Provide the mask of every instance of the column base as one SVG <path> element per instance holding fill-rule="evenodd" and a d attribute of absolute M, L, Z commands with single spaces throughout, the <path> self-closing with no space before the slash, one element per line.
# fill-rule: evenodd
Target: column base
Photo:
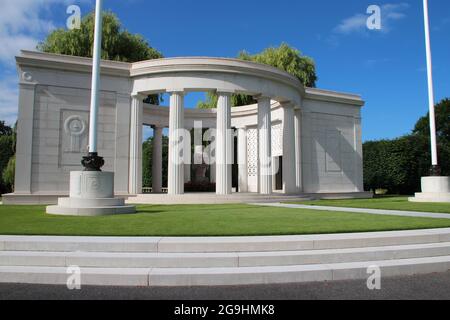
<path fill-rule="evenodd" d="M 77 171 L 70 173 L 70 198 L 59 198 L 57 206 L 49 206 L 45 209 L 48 214 L 63 215 L 90 216 L 110 215 L 119 214 L 127 214 L 136 212 L 135 206 L 125 205 L 125 200 L 114 197 L 114 172 L 88 171 Z"/>
<path fill-rule="evenodd" d="M 429 177 L 423 177 L 421 181 L 422 189 L 422 193 L 416 193 L 414 197 L 409 198 L 409 202 L 419 202 L 442 203 L 450 203 L 450 177 L 431 176 Z"/>

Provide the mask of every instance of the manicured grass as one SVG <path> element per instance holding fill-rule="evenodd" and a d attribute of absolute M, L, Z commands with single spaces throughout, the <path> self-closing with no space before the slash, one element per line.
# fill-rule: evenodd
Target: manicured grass
<path fill-rule="evenodd" d="M 263 207 L 244 205 L 218 205 L 138 206 L 139 213 L 131 215 L 108 216 L 102 217 L 71 217 L 46 215 L 44 206 L 9 206 L 1 205 L 0 210 L 0 234 L 9 235 L 65 235 L 120 236 L 227 236 L 250 235 L 285 235 L 331 233 L 400 230 L 428 228 L 450 227 L 450 219 L 417 218 L 394 216 L 380 216 L 376 215 L 281 208 Z"/>
<path fill-rule="evenodd" d="M 409 202 L 407 197 L 379 197 L 381 198 L 367 199 L 332 200 L 326 200 L 308 201 L 300 202 L 299 204 L 311 205 L 344 207 L 357 208 L 382 209 L 390 210 L 413 211 L 439 213 L 450 213 L 450 203 L 419 203 Z"/>

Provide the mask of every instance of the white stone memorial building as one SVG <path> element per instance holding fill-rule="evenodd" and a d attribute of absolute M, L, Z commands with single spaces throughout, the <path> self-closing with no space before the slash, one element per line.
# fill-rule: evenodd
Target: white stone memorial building
<path fill-rule="evenodd" d="M 367 196 L 363 189 L 361 125 L 361 108 L 364 103 L 360 96 L 305 87 L 293 76 L 276 68 L 251 62 L 224 58 L 189 57 L 161 59 L 131 63 L 101 61 L 101 92 L 98 129 L 98 154 L 106 159 L 103 170 L 114 172 L 114 190 L 116 195 L 128 198 L 142 194 L 142 151 L 143 125 L 154 127 L 154 138 L 152 168 L 153 192 L 162 192 L 162 137 L 164 128 L 169 128 L 168 194 L 174 196 L 184 194 L 184 184 L 191 179 L 192 165 L 188 160 L 199 156 L 190 154 L 191 146 L 182 149 L 188 139 L 179 137 L 180 128 L 190 130 L 198 126 L 216 130 L 210 140 L 215 145 L 214 152 L 203 152 L 203 157 L 209 159 L 209 180 L 216 185 L 216 195 L 234 195 L 238 193 L 270 195 L 275 194 L 359 197 Z M 4 203 L 55 203 L 58 197 L 69 195 L 69 172 L 82 170 L 80 160 L 87 152 L 89 120 L 89 106 L 92 64 L 92 59 L 27 51 L 23 51 L 16 59 L 19 77 L 19 103 L 15 192 L 3 197 Z M 184 108 L 184 97 L 186 93 L 214 91 L 218 96 L 218 108 L 207 110 Z M 241 107 L 231 107 L 231 97 L 235 92 L 253 96 L 258 103 Z M 143 102 L 147 95 L 170 93 L 170 106 L 149 105 Z M 182 151 L 184 161 L 173 161 Z"/>

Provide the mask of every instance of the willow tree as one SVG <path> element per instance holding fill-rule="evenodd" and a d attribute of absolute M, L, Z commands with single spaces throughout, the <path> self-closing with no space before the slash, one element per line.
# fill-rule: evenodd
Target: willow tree
<path fill-rule="evenodd" d="M 110 12 L 104 12 L 102 17 L 103 21 L 102 38 L 102 59 L 125 62 L 134 62 L 146 60 L 162 58 L 163 56 L 160 52 L 150 46 L 148 42 L 139 34 L 132 34 L 125 29 L 120 21 L 114 13 Z M 93 57 L 94 27 L 94 12 L 87 15 L 83 18 L 79 29 L 68 30 L 63 28 L 57 29 L 51 32 L 44 41 L 38 44 L 37 49 L 43 52 L 85 57 Z M 158 96 L 149 96 L 146 102 L 157 104 L 159 103 Z"/>
<path fill-rule="evenodd" d="M 257 54 L 252 55 L 245 51 L 241 51 L 238 55 L 238 59 L 260 63 L 272 66 L 284 71 L 294 76 L 306 87 L 315 87 L 317 79 L 315 63 L 310 57 L 305 56 L 298 50 L 283 42 L 279 47 L 270 47 Z M 239 94 L 232 97 L 232 106 L 241 106 L 256 103 L 252 96 Z M 213 93 L 208 93 L 206 101 L 199 102 L 197 106 L 199 108 L 215 108 L 217 105 L 217 96 Z"/>

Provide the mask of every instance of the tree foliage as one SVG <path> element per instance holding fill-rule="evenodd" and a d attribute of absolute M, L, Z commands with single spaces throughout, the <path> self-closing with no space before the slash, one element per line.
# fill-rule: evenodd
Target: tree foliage
<path fill-rule="evenodd" d="M 396 139 L 391 140 L 371 141 L 366 142 L 363 146 L 364 160 L 364 182 L 366 190 L 374 190 L 380 188 L 389 190 L 390 193 L 405 194 L 412 194 L 420 190 L 420 183 L 421 177 L 428 175 L 431 163 L 429 124 L 428 115 L 419 119 L 415 126 L 413 132 L 409 135 Z M 450 175 L 450 164 L 448 160 L 450 158 L 449 119 L 450 101 L 446 99 L 436 105 L 436 123 L 438 135 L 438 153 L 443 175 Z"/>
<path fill-rule="evenodd" d="M 265 64 L 278 68 L 296 77 L 305 87 L 315 87 L 317 79 L 315 63 L 312 59 L 304 55 L 298 50 L 283 42 L 279 47 L 270 47 L 258 54 L 252 55 L 245 51 L 240 52 L 238 56 L 239 59 L 249 61 Z"/>
<path fill-rule="evenodd" d="M 14 154 L 10 159 L 5 169 L 4 169 L 2 174 L 3 182 L 7 188 L 11 191 L 15 190 L 14 189 L 15 171 L 16 158 Z"/>
<path fill-rule="evenodd" d="M 450 99 L 447 98 L 438 103 L 435 107 L 435 113 L 437 136 L 438 142 L 442 144 L 446 144 L 450 143 Z M 430 138 L 429 116 L 429 112 L 427 115 L 419 119 L 414 129 L 412 134 L 419 135 Z"/>
<path fill-rule="evenodd" d="M 150 46 L 148 42 L 139 34 L 132 34 L 124 29 L 120 21 L 114 13 L 110 12 L 104 12 L 102 16 L 103 25 L 102 30 L 102 49 L 101 53 L 102 59 L 126 62 L 135 62 L 153 59 L 163 58 L 163 55 L 158 51 Z M 49 34 L 45 40 L 38 45 L 37 49 L 43 52 L 84 57 L 93 57 L 93 52 L 95 17 L 94 11 L 83 18 L 79 29 L 68 30 L 61 28 L 55 30 Z M 162 96 L 156 95 L 149 95 L 145 102 L 158 105 Z"/>
<path fill-rule="evenodd" d="M 260 63 L 272 66 L 280 69 L 296 77 L 305 87 L 315 87 L 317 79 L 315 63 L 312 59 L 304 55 L 298 50 L 283 42 L 279 47 L 271 47 L 264 50 L 260 53 L 252 55 L 245 51 L 240 52 L 238 55 L 238 59 Z M 232 106 L 242 106 L 257 103 L 252 96 L 241 94 L 236 94 L 232 96 Z M 197 107 L 202 109 L 217 108 L 217 95 L 213 93 L 207 93 L 206 101 L 202 101 L 197 104 Z"/>
<path fill-rule="evenodd" d="M 149 137 L 143 144 L 143 187 L 152 187 L 152 170 L 153 148 L 153 137 Z M 163 187 L 167 187 L 168 171 L 168 137 L 164 136 L 162 138 L 162 148 L 163 152 L 162 156 L 163 160 L 162 159 L 163 166 L 162 175 Z"/>
<path fill-rule="evenodd" d="M 4 121 L 0 121 L 0 194 L 4 193 L 11 192 L 11 184 L 6 183 L 3 178 L 2 174 L 7 167 L 10 160 L 13 156 L 15 151 L 15 135 L 14 131 L 12 127 L 5 125 Z"/>
<path fill-rule="evenodd" d="M 8 135 L 12 135 L 13 133 L 13 129 L 9 126 L 5 124 L 5 121 L 0 121 L 0 136 Z"/>
<path fill-rule="evenodd" d="M 120 21 L 114 13 L 110 12 L 104 12 L 102 17 L 103 21 L 102 40 L 102 59 L 126 62 L 134 62 L 152 59 L 163 58 L 162 54 L 150 46 L 146 40 L 140 34 L 132 34 L 124 29 Z M 80 29 L 67 30 L 62 28 L 55 30 L 49 34 L 45 40 L 38 45 L 38 49 L 43 52 L 86 57 L 93 57 L 93 50 L 95 17 L 93 12 L 83 18 L 81 24 Z"/>

